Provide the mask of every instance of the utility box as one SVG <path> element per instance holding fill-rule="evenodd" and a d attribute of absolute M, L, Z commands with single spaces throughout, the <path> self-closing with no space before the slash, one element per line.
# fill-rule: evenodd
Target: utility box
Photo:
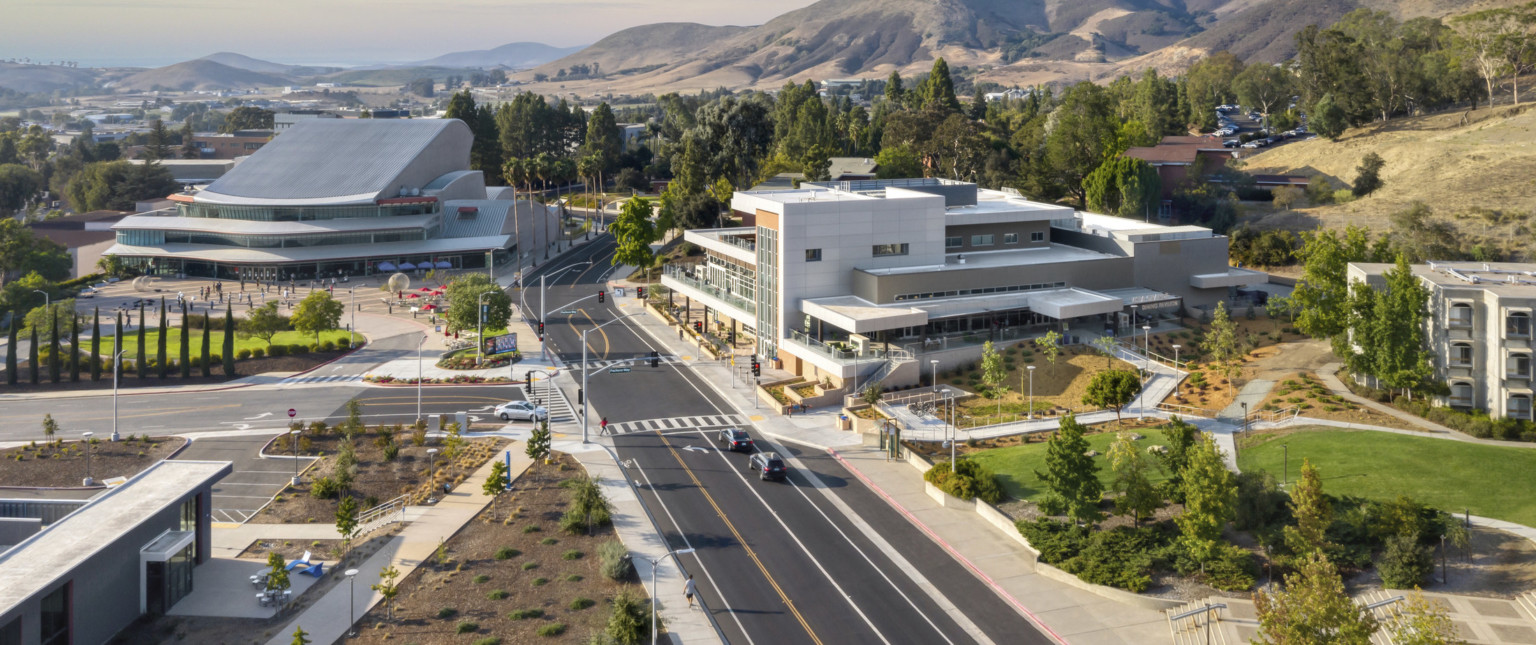
<path fill-rule="evenodd" d="M 469 430 L 468 413 L 464 411 L 455 412 L 455 419 L 461 432 L 466 432 Z"/>
<path fill-rule="evenodd" d="M 440 414 L 432 414 L 428 416 L 428 431 L 441 432 L 443 429 L 442 419 Z"/>

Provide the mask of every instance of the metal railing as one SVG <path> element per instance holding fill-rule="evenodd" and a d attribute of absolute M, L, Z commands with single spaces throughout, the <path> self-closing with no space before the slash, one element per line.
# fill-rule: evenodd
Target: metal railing
<path fill-rule="evenodd" d="M 755 315 L 756 311 L 755 303 L 718 286 L 707 283 L 699 279 L 680 266 L 668 264 L 663 266 L 663 275 L 683 283 L 689 287 L 716 298 L 749 314 Z"/>
<path fill-rule="evenodd" d="M 394 522 L 402 522 L 404 518 L 404 510 L 408 503 L 408 495 L 401 496 L 380 504 L 366 511 L 359 515 L 357 525 L 359 527 L 358 534 L 360 536 Z"/>
<path fill-rule="evenodd" d="M 835 341 L 836 345 L 819 340 L 802 331 L 796 330 L 790 330 L 788 339 L 810 350 L 815 351 L 836 361 L 846 363 L 876 359 L 892 359 L 898 352 L 907 358 L 901 360 L 914 360 L 910 351 L 893 347 L 889 349 L 883 349 L 879 347 L 869 347 L 862 351 L 850 342 L 842 341 Z"/>
<path fill-rule="evenodd" d="M 755 240 L 750 240 L 740 236 L 732 235 L 718 235 L 717 239 L 742 249 L 754 252 L 756 249 Z"/>

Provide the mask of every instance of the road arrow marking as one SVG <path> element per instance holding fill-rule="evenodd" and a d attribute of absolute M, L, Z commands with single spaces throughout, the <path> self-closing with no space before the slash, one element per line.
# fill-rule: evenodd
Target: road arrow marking
<path fill-rule="evenodd" d="M 705 448 L 689 445 L 682 448 L 686 451 L 696 451 L 708 454 L 709 450 Z"/>
<path fill-rule="evenodd" d="M 273 413 L 269 412 L 265 412 L 253 417 L 246 417 L 245 420 L 258 420 L 272 415 Z"/>

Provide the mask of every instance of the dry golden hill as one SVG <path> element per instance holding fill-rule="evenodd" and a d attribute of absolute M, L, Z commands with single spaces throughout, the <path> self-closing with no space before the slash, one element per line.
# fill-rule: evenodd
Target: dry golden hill
<path fill-rule="evenodd" d="M 1466 220 L 1457 226 L 1465 233 L 1484 236 L 1497 233 L 1496 223 L 1520 220 L 1536 212 L 1536 110 L 1520 105 L 1408 118 L 1351 129 L 1337 142 L 1320 138 L 1287 144 L 1253 155 L 1243 161 L 1244 169 L 1251 173 L 1324 174 L 1340 186 L 1352 185 L 1361 157 L 1374 151 L 1386 161 L 1382 173 L 1384 187 L 1368 197 L 1347 203 L 1296 209 L 1310 218 L 1278 213 L 1265 218 L 1272 227 L 1276 218 L 1289 223 L 1286 229 L 1315 224 L 1338 229 L 1350 224 L 1365 225 L 1380 233 L 1389 230 L 1389 214 L 1405 209 L 1417 200 L 1429 204 L 1437 215 L 1453 221 Z M 1482 216 L 1489 210 L 1504 217 Z"/>

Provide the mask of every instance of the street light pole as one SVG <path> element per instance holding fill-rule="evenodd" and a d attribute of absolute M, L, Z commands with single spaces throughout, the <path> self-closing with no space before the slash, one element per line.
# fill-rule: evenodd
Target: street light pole
<path fill-rule="evenodd" d="M 45 299 L 45 309 L 51 308 L 51 299 L 50 295 L 46 292 L 41 290 L 33 290 L 34 293 L 38 293 L 44 295 Z"/>
<path fill-rule="evenodd" d="M 1172 347 L 1175 353 L 1174 369 L 1175 373 L 1175 380 L 1174 393 L 1176 397 L 1180 399 L 1182 398 L 1179 391 L 1179 374 L 1180 370 L 1179 363 L 1179 354 L 1181 346 L 1180 344 L 1173 344 Z"/>
<path fill-rule="evenodd" d="M 348 346 L 350 347 L 354 344 L 352 336 L 356 329 L 355 320 L 355 316 L 357 309 L 355 299 L 355 286 L 348 289 L 350 301 L 351 314 L 350 315 Z"/>
<path fill-rule="evenodd" d="M 91 439 L 93 432 L 87 431 L 82 433 L 82 441 L 86 444 L 87 452 L 87 473 L 83 485 L 88 486 L 94 485 L 94 481 L 91 472 L 91 455 L 92 451 Z"/>
<path fill-rule="evenodd" d="M 295 487 L 299 485 L 300 481 L 298 473 L 298 458 L 297 449 L 300 430 L 290 430 L 289 434 L 294 456 L 294 475 L 291 481 L 291 485 Z"/>
<path fill-rule="evenodd" d="M 939 360 L 937 359 L 930 359 L 932 378 L 932 391 L 937 392 L 938 390 L 938 385 L 936 373 Z"/>
<path fill-rule="evenodd" d="M 647 558 L 651 564 L 651 608 L 652 612 L 651 629 L 651 643 L 654 645 L 657 641 L 657 624 L 656 617 L 658 598 L 657 591 L 656 572 L 660 561 L 670 556 L 674 557 L 685 554 L 692 553 L 696 550 L 692 547 L 688 548 L 669 552 L 653 559 Z"/>
<path fill-rule="evenodd" d="M 581 394 L 582 416 L 581 423 L 583 444 L 590 443 L 588 432 L 589 402 L 591 397 L 588 388 L 588 349 L 587 334 L 602 327 L 639 314 L 632 313 L 621 316 L 582 332 L 582 375 Z"/>
<path fill-rule="evenodd" d="M 436 487 L 435 476 L 435 457 L 438 452 L 437 448 L 429 448 L 427 452 L 429 459 L 429 497 L 426 503 L 431 504 L 436 503 L 435 494 Z"/>
<path fill-rule="evenodd" d="M 347 635 L 349 638 L 356 637 L 357 633 L 355 626 L 356 625 L 355 610 L 355 576 L 360 572 L 356 569 L 349 569 L 344 572 L 349 581 L 349 630 Z"/>
<path fill-rule="evenodd" d="M 429 335 L 424 332 L 423 337 L 418 346 L 418 360 L 417 399 L 417 412 L 416 419 L 418 423 L 423 420 L 422 411 L 422 352 Z"/>
<path fill-rule="evenodd" d="M 113 361 L 113 424 L 112 428 L 111 441 L 116 442 L 120 440 L 118 429 L 118 392 L 121 357 L 127 350 L 123 349 L 115 353 Z M 114 339 L 120 347 L 122 339 Z"/>
<path fill-rule="evenodd" d="M 1033 374 L 1036 368 L 1034 365 L 1028 365 L 1027 369 L 1029 376 L 1029 411 L 1028 418 L 1032 421 L 1034 417 L 1033 410 Z"/>

